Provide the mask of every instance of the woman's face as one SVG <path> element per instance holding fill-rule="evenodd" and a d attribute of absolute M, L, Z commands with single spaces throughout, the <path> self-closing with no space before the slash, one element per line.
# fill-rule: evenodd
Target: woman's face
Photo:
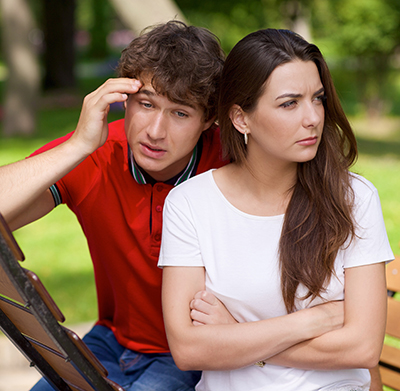
<path fill-rule="evenodd" d="M 324 123 L 324 89 L 315 63 L 311 61 L 306 62 L 297 60 L 278 66 L 271 74 L 265 85 L 265 90 L 253 112 L 244 114 L 249 136 L 248 147 L 248 158 L 267 159 L 271 164 L 281 162 L 296 163 L 309 161 L 315 157 L 321 139 Z"/>

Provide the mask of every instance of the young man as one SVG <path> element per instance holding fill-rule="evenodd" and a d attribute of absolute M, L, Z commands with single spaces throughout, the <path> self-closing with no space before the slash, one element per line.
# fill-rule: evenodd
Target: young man
<path fill-rule="evenodd" d="M 164 330 L 161 307 L 161 271 L 157 266 L 161 237 L 162 211 L 165 197 L 174 186 L 197 174 L 222 165 L 218 133 L 214 128 L 218 83 L 224 60 L 224 54 L 215 36 L 206 30 L 174 21 L 156 27 L 137 38 L 123 51 L 118 68 L 119 78 L 109 80 L 84 99 L 81 115 L 75 132 L 43 146 L 31 158 L 0 168 L 0 211 L 14 230 L 43 216 L 60 203 L 65 203 L 76 215 L 87 239 L 94 267 L 98 301 L 99 320 L 84 340 L 110 373 L 108 377 L 128 390 L 192 390 L 199 379 L 200 372 L 182 372 L 176 367 L 170 354 Z M 107 116 L 110 104 L 123 101 L 126 110 L 124 119 L 107 125 Z M 52 390 L 51 386 L 42 378 L 33 390 Z"/>

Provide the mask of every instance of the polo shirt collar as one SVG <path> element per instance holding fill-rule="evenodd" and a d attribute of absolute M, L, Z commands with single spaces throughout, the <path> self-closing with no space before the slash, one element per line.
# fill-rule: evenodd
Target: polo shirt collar
<path fill-rule="evenodd" d="M 190 178 L 195 175 L 195 171 L 199 161 L 200 156 L 199 151 L 199 142 L 195 147 L 192 154 L 189 162 L 185 169 L 178 174 L 172 178 L 164 182 L 164 183 L 176 186 Z M 128 144 L 128 157 L 129 163 L 131 170 L 132 175 L 138 184 L 146 184 L 150 181 L 146 179 L 146 175 L 140 167 L 136 163 L 131 149 Z"/>

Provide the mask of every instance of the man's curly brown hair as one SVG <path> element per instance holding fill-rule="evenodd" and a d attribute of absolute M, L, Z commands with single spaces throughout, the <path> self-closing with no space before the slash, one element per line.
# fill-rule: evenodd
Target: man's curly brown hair
<path fill-rule="evenodd" d="M 165 96 L 173 102 L 190 106 L 198 106 L 204 110 L 204 117 L 206 121 L 215 117 L 219 88 L 220 75 L 222 71 L 225 55 L 216 36 L 207 29 L 193 26 L 188 26 L 184 23 L 179 21 L 168 21 L 170 22 L 146 29 L 123 50 L 117 70 L 120 77 L 138 78 L 142 82 L 150 76 L 152 86 L 158 94 Z"/>

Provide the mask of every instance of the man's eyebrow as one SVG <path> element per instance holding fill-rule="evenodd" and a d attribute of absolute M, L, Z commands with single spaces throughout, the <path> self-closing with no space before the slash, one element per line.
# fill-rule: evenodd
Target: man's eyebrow
<path fill-rule="evenodd" d="M 277 97 L 276 100 L 284 98 L 299 98 L 303 96 L 302 94 L 289 93 L 285 93 Z M 323 87 L 321 88 L 312 95 L 314 96 L 319 95 L 325 91 L 325 88 Z"/>
<path fill-rule="evenodd" d="M 153 96 L 158 95 L 154 92 L 146 89 L 138 89 L 140 90 L 136 93 L 141 94 L 143 94 L 149 96 Z"/>
<path fill-rule="evenodd" d="M 161 94 L 156 93 L 156 92 L 145 89 L 138 89 L 140 90 L 136 93 L 139 94 L 143 94 L 149 97 L 152 97 L 160 95 Z M 194 104 L 187 102 L 172 102 L 178 105 L 180 105 L 192 108 L 192 109 L 196 109 L 196 107 Z"/>

